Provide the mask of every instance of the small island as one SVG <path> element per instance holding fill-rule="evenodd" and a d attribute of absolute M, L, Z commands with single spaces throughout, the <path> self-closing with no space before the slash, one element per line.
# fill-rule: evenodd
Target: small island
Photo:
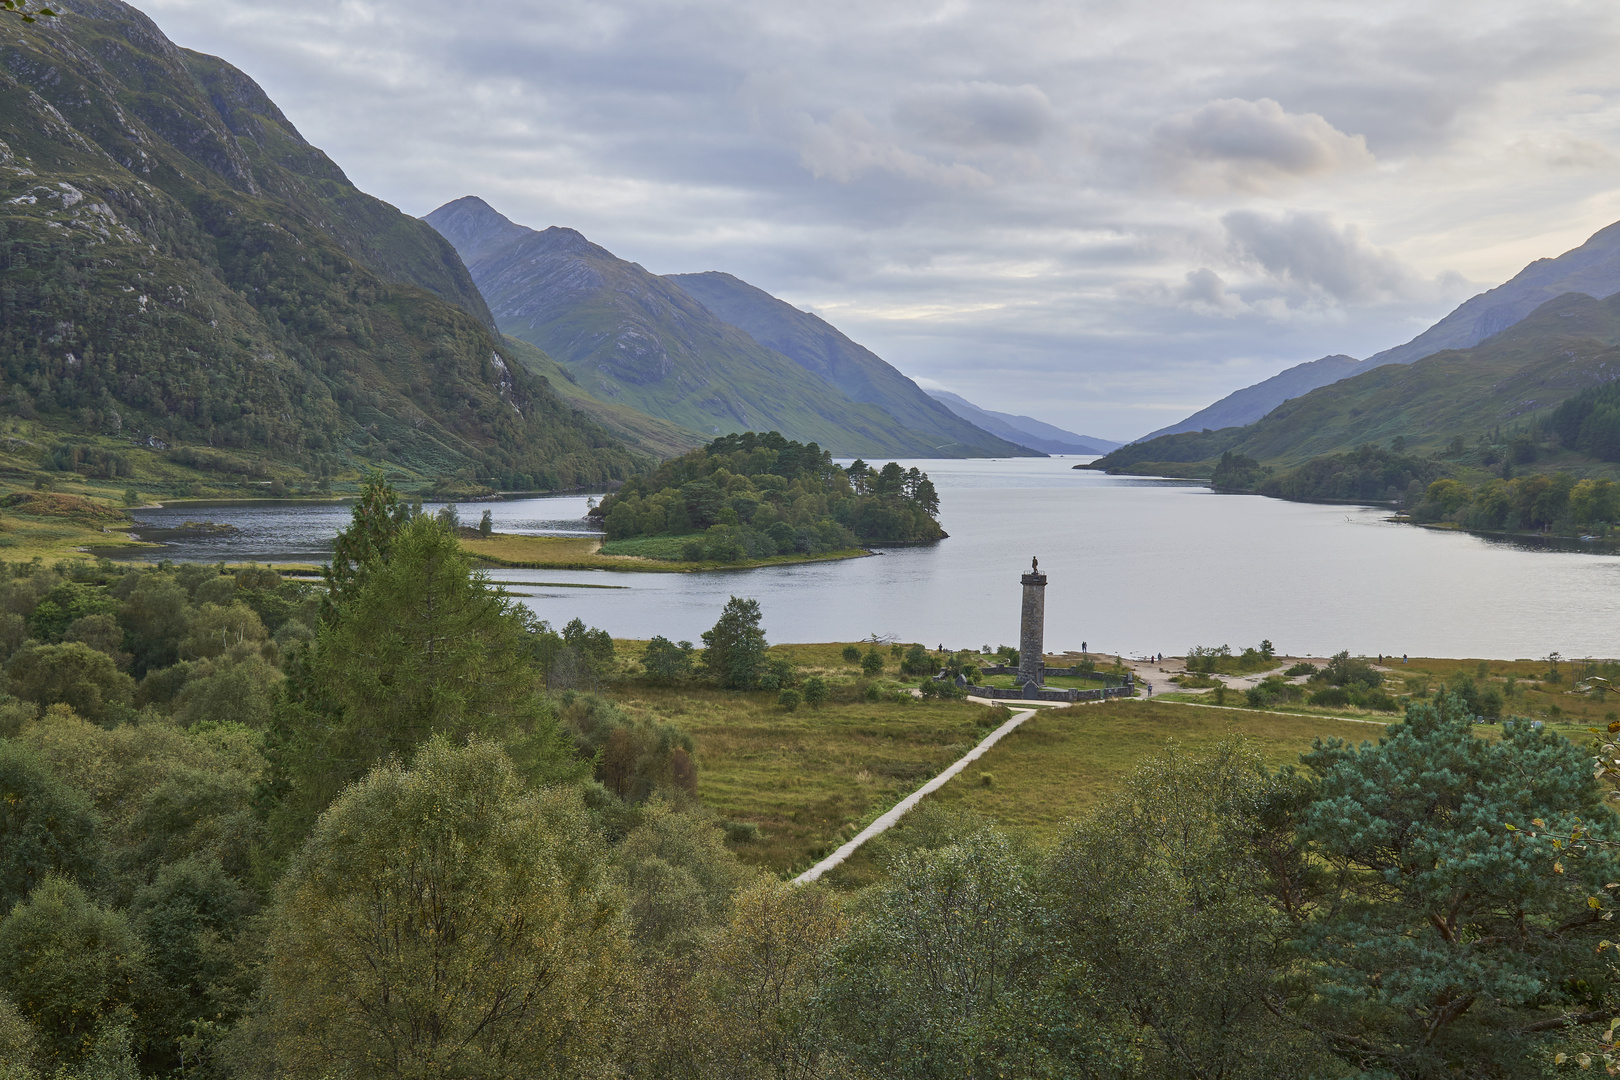
<path fill-rule="evenodd" d="M 857 557 L 871 547 L 931 543 L 947 537 L 936 520 L 940 500 L 926 473 L 891 462 L 877 469 L 858 459 L 843 468 L 815 443 L 793 442 L 776 432 L 724 435 L 698 450 L 668 461 L 648 475 L 633 477 L 589 512 L 603 526 L 606 538 L 599 556 L 698 565 L 737 566 Z"/>

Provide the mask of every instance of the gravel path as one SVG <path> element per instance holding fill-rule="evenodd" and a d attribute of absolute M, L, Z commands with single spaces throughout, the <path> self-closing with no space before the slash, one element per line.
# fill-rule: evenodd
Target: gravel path
<path fill-rule="evenodd" d="M 922 799 L 941 787 L 1008 734 L 1040 710 L 1032 707 L 1017 712 L 968 753 L 874 821 L 829 856 L 796 878 L 795 883 L 811 882 L 842 863 L 866 842 L 894 825 Z"/>

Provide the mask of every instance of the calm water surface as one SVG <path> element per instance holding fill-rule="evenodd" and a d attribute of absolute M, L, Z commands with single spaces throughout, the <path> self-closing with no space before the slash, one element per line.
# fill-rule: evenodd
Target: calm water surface
<path fill-rule="evenodd" d="M 1036 555 L 1047 575 L 1047 648 L 1178 655 L 1193 645 L 1251 645 L 1267 637 L 1285 654 L 1351 652 L 1495 658 L 1620 655 L 1620 558 L 1611 555 L 1532 551 L 1499 542 L 1387 523 L 1384 509 L 1298 504 L 1252 496 L 1218 495 L 1184 482 L 1108 476 L 1071 469 L 1076 458 L 902 462 L 928 471 L 940 493 L 947 540 L 931 548 L 890 550 L 878 556 L 842 562 L 697 574 L 635 574 L 575 571 L 493 571 L 497 581 L 627 585 L 615 590 L 513 585 L 540 616 L 558 625 L 576 616 L 617 636 L 698 640 L 730 595 L 756 598 L 771 641 L 851 640 L 875 633 L 954 647 L 1016 643 L 1021 574 Z M 180 544 L 166 554 L 176 559 L 319 559 L 329 553 L 331 536 L 349 519 L 347 506 L 190 506 L 135 514 L 146 525 L 209 519 L 241 527 L 237 537 Z M 463 506 L 462 518 L 472 522 L 489 505 L 498 531 L 549 534 L 584 533 L 585 495 Z"/>

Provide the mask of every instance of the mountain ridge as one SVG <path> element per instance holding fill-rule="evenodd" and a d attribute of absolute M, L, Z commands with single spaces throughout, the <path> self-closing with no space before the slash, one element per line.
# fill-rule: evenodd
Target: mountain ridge
<path fill-rule="evenodd" d="M 1050 454 L 1073 455 L 1105 454 L 1121 445 L 1119 442 L 1082 435 L 1064 430 L 1029 417 L 984 409 L 950 391 L 934 390 L 926 393 L 963 418 L 1013 441 L 1022 440 L 1021 445 Z"/>
<path fill-rule="evenodd" d="M 1262 382 L 1240 389 L 1173 425 L 1152 432 L 1136 441 L 1145 441 L 1168 434 L 1252 423 L 1294 396 L 1390 364 L 1406 364 L 1443 350 L 1469 348 L 1516 324 L 1546 302 L 1571 291 L 1603 299 L 1620 290 L 1620 226 L 1619 222 L 1603 227 L 1578 246 L 1558 256 L 1534 260 L 1505 283 L 1469 298 L 1432 326 L 1404 344 L 1387 349 L 1344 368 L 1320 367 L 1322 360 L 1295 365 Z"/>
<path fill-rule="evenodd" d="M 680 286 L 610 252 L 573 229 L 555 226 L 540 231 L 516 225 L 475 196 L 466 196 L 439 207 L 423 219 L 469 256 L 468 268 L 503 332 L 544 350 L 594 396 L 706 434 L 775 430 L 792 440 L 816 443 L 841 455 L 917 457 L 934 456 L 940 449 L 877 405 L 855 401 L 796 362 L 721 319 Z"/>
<path fill-rule="evenodd" d="M 724 271 L 663 275 L 687 292 L 723 321 L 746 332 L 762 345 L 777 351 L 843 392 L 852 400 L 877 405 L 911 431 L 936 441 L 935 451 L 955 446 L 997 457 L 1027 453 L 1025 447 L 981 428 L 941 405 L 904 374 L 815 314 L 803 311 Z"/>
<path fill-rule="evenodd" d="M 1226 451 L 1265 463 L 1287 466 L 1370 443 L 1401 442 L 1405 453 L 1445 455 L 1460 437 L 1465 447 L 1482 435 L 1525 429 L 1579 391 L 1620 379 L 1620 292 L 1601 300 L 1572 291 L 1543 303 L 1527 317 L 1468 349 L 1443 350 L 1407 364 L 1386 364 L 1291 399 L 1252 424 L 1204 433 L 1177 433 L 1129 445 L 1092 464 L 1099 469 L 1152 470 L 1154 465 L 1209 463 Z"/>

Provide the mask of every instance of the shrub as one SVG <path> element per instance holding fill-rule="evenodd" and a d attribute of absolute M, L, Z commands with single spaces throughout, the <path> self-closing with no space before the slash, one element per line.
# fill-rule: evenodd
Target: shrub
<path fill-rule="evenodd" d="M 803 696 L 804 702 L 814 708 L 818 708 L 825 703 L 828 697 L 828 690 L 825 682 L 820 676 L 813 676 L 804 683 Z"/>
<path fill-rule="evenodd" d="M 724 826 L 726 839 L 733 843 L 752 843 L 760 840 L 761 834 L 758 824 L 751 822 L 727 821 Z"/>
<path fill-rule="evenodd" d="M 1342 687 L 1331 686 L 1312 693 L 1309 700 L 1312 705 L 1330 707 L 1342 707 L 1350 704 L 1350 693 Z"/>
<path fill-rule="evenodd" d="M 884 669 L 884 660 L 881 654 L 874 647 L 861 659 L 861 667 L 864 674 L 870 677 L 880 674 Z"/>
<path fill-rule="evenodd" d="M 862 661 L 862 654 L 858 647 L 854 645 L 846 645 L 842 651 L 842 657 L 845 662 L 854 665 L 859 665 Z"/>
<path fill-rule="evenodd" d="M 795 711 L 800 703 L 801 697 L 798 691 L 791 689 L 782 689 L 778 695 L 777 704 L 788 712 Z"/>
<path fill-rule="evenodd" d="M 865 700 L 871 702 L 875 702 L 881 699 L 881 691 L 876 683 L 872 683 L 867 685 L 862 695 Z"/>
<path fill-rule="evenodd" d="M 1291 678 L 1302 676 L 1313 676 L 1318 672 L 1318 668 L 1307 661 L 1301 661 L 1296 663 L 1283 672 L 1284 677 Z"/>

